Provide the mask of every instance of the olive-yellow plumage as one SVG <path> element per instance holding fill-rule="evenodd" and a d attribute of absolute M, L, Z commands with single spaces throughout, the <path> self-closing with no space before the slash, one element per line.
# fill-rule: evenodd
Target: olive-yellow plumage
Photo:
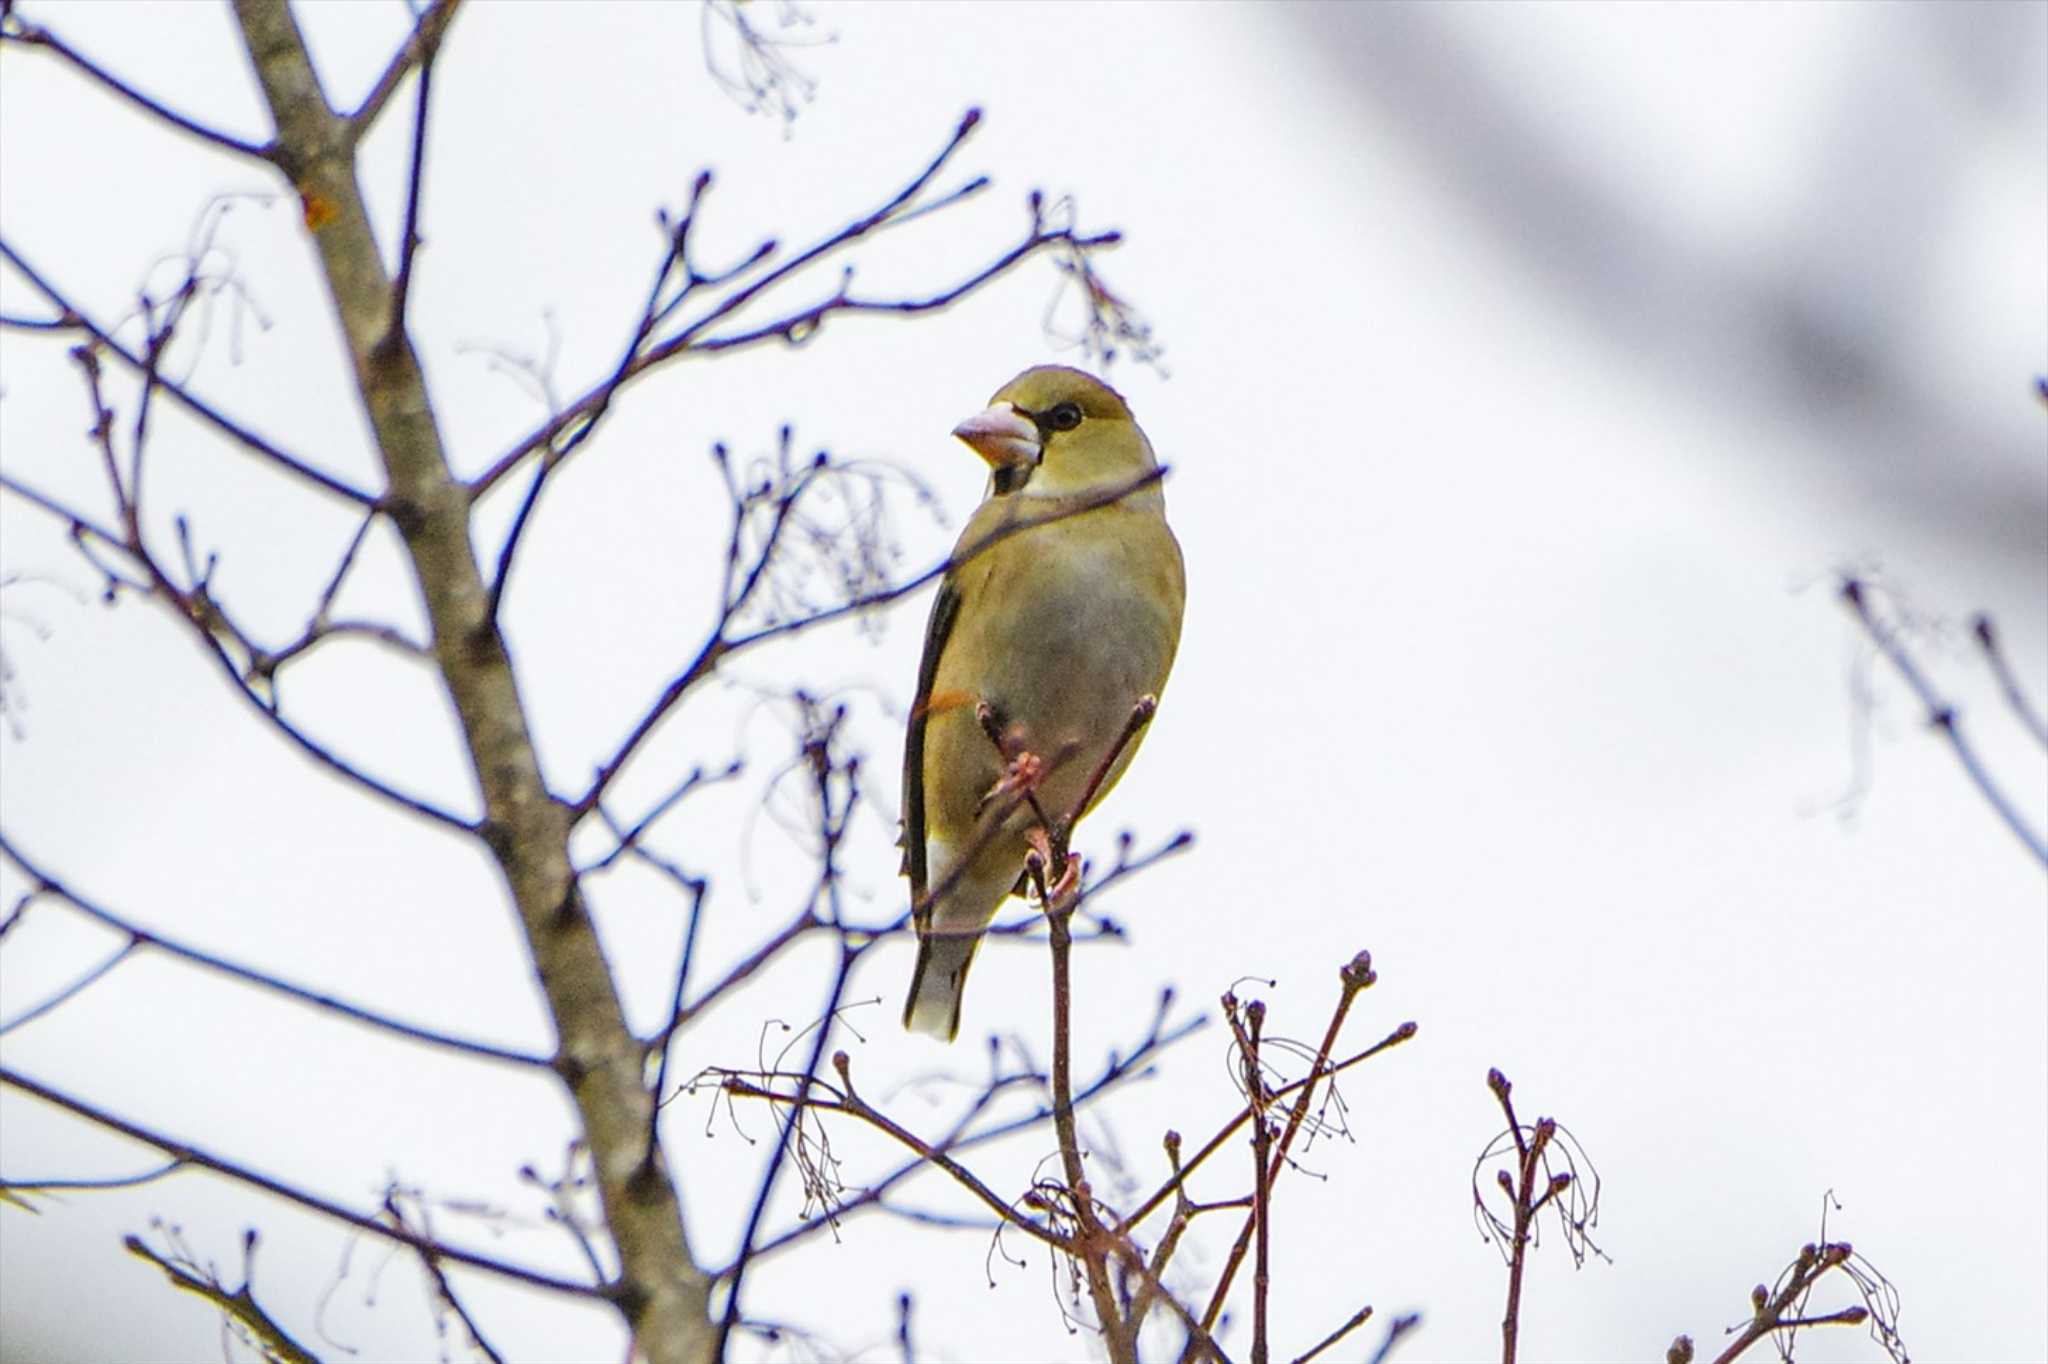
<path fill-rule="evenodd" d="M 1154 452 L 1120 395 L 1078 369 L 1047 366 L 1027 370 L 997 392 L 987 409 L 955 429 L 991 466 L 990 492 L 964 528 L 929 621 L 905 752 L 904 844 L 921 947 L 903 1019 L 907 1028 L 949 1040 L 959 1029 L 961 990 L 979 938 L 1020 878 L 1034 816 L 1005 799 L 988 799 L 1007 765 L 981 724 L 977 706 L 988 706 L 1002 729 L 1048 766 L 1036 792 L 1041 809 L 1054 818 L 1071 810 L 1096 767 L 1115 745 L 1139 699 L 1162 691 L 1177 648 L 1186 590 L 1180 549 L 1167 523 Z M 1090 809 L 1113 787 L 1135 752 L 1139 735 L 1128 744 L 1090 802 Z"/>

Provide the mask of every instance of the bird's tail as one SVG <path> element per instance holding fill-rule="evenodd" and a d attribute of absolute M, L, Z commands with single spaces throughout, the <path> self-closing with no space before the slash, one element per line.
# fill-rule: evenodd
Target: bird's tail
<path fill-rule="evenodd" d="M 950 1042 L 958 1033 L 965 980 L 981 935 L 940 931 L 929 932 L 921 938 L 918 956 L 904 1014 L 904 1025 L 908 1030 Z"/>

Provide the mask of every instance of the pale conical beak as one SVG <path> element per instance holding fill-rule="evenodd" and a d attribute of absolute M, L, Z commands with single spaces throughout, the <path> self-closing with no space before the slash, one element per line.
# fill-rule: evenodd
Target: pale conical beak
<path fill-rule="evenodd" d="M 952 433 L 976 451 L 994 469 L 1035 466 L 1041 458 L 1043 449 L 1037 427 L 1029 420 L 1018 414 L 1012 403 L 1001 401 L 959 424 Z"/>

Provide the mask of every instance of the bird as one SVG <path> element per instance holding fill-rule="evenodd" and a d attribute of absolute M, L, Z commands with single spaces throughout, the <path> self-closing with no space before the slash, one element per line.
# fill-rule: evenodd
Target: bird
<path fill-rule="evenodd" d="M 952 432 L 990 465 L 988 492 L 963 529 L 930 611 L 905 742 L 903 800 L 904 857 L 919 948 L 904 1013 L 905 1028 L 948 1042 L 959 1034 L 963 986 L 981 937 L 1007 896 L 1026 890 L 1025 859 L 1035 843 L 1044 854 L 1047 836 L 1025 795 L 1050 819 L 1078 818 L 1112 789 L 1133 757 L 1177 652 L 1185 604 L 1185 562 L 1166 518 L 1159 462 L 1123 397 L 1101 380 L 1076 368 L 1038 365 L 1019 374 Z M 1088 780 L 1114 755 L 1091 795 Z"/>

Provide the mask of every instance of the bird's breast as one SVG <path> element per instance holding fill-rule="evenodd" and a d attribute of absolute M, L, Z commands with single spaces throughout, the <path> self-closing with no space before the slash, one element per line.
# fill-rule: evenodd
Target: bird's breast
<path fill-rule="evenodd" d="M 1138 697 L 1162 691 L 1178 644 L 1184 591 L 1179 550 L 1161 516 L 1107 508 L 1009 538 L 967 567 L 965 589 L 986 607 L 962 612 L 940 662 L 933 692 L 961 699 L 960 714 L 933 718 L 927 777 L 934 805 L 971 821 L 973 809 L 1000 771 L 1000 759 L 975 720 L 971 700 L 986 701 L 1035 754 L 1059 764 L 1046 784 L 1047 809 L 1065 809 L 1118 737 Z"/>

